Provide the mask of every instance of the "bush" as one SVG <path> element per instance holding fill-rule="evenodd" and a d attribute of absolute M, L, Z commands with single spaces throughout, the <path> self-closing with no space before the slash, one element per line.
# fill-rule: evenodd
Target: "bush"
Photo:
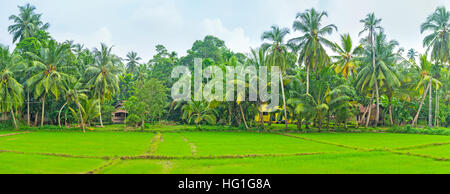
<path fill-rule="evenodd" d="M 134 114 L 130 114 L 130 116 L 129 114 L 125 120 L 125 124 L 130 127 L 134 127 L 139 126 L 137 125 L 141 122 L 141 118 L 138 116 Z"/>

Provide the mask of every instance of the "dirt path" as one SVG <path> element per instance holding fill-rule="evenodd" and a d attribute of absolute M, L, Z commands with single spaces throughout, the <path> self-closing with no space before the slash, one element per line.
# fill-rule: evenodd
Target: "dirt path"
<path fill-rule="evenodd" d="M 0 137 L 4 137 L 18 135 L 31 133 L 33 132 L 22 132 L 20 133 L 16 133 L 6 134 L 0 135 Z"/>
<path fill-rule="evenodd" d="M 197 149 L 196 145 L 188 140 L 185 136 L 181 135 L 181 136 L 185 142 L 189 144 L 190 146 L 190 148 L 192 156 L 196 156 L 197 154 Z"/>

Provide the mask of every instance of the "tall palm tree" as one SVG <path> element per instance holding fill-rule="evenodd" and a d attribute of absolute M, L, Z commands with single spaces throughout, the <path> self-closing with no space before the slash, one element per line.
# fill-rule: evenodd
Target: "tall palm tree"
<path fill-rule="evenodd" d="M 20 55 L 14 54 L 10 54 L 8 48 L 0 47 L 0 111 L 3 113 L 10 112 L 13 119 L 14 125 L 17 130 L 18 127 L 15 116 L 14 109 L 21 107 L 24 101 L 23 92 L 23 86 L 14 78 L 14 74 L 24 70 L 24 64 Z"/>
<path fill-rule="evenodd" d="M 358 34 L 360 35 L 364 33 L 364 32 L 368 32 L 368 39 L 367 37 L 368 42 L 371 46 L 372 50 L 372 68 L 376 70 L 376 66 L 375 43 L 376 31 L 383 31 L 383 28 L 380 26 L 381 20 L 376 18 L 374 13 L 370 13 L 363 19 L 359 21 L 364 24 L 364 29 Z M 379 121 L 380 111 L 379 90 L 378 81 L 373 81 L 376 95 L 376 117 L 375 126 L 377 126 Z M 373 79 L 377 79 L 376 75 Z M 372 72 L 375 73 L 375 71 Z"/>
<path fill-rule="evenodd" d="M 279 66 L 281 71 L 280 76 L 281 88 L 282 90 L 283 106 L 285 118 L 285 128 L 288 129 L 287 119 L 288 121 L 286 106 L 286 101 L 284 87 L 283 73 L 286 73 L 288 67 L 287 56 L 287 48 L 284 43 L 284 39 L 286 35 L 290 33 L 288 28 L 280 28 L 275 25 L 271 27 L 271 30 L 264 32 L 261 38 L 263 40 L 268 40 L 272 43 L 263 45 L 263 47 L 267 48 L 269 52 L 268 63 L 269 66 Z"/>
<path fill-rule="evenodd" d="M 38 55 L 27 51 L 27 55 L 31 57 L 33 61 L 33 65 L 31 69 L 35 74 L 31 78 L 27 80 L 26 84 L 29 86 L 35 86 L 35 98 L 41 97 L 42 103 L 41 128 L 43 126 L 45 115 L 45 105 L 46 99 L 49 93 L 53 94 L 58 100 L 64 85 L 64 81 L 72 79 L 74 78 L 66 72 L 72 68 L 67 65 L 68 44 L 59 44 L 54 40 L 50 40 L 45 46 L 41 48 Z"/>
<path fill-rule="evenodd" d="M 99 117 L 101 127 L 103 127 L 103 124 L 101 112 L 101 105 L 105 99 L 111 99 L 115 93 L 120 91 L 119 86 L 119 79 L 118 75 L 120 71 L 116 66 L 116 64 L 121 61 L 115 56 L 111 52 L 112 47 L 108 47 L 106 44 L 102 43 L 101 46 L 101 50 L 95 49 L 95 63 L 86 69 L 85 73 L 85 77 L 87 80 L 87 84 L 95 90 L 94 94 L 98 99 L 99 106 L 98 106 L 100 114 Z"/>
<path fill-rule="evenodd" d="M 137 53 L 133 51 L 132 51 L 128 53 L 126 57 L 128 57 L 124 60 L 127 61 L 127 68 L 128 72 L 133 73 L 134 73 L 135 70 L 139 63 L 139 62 L 142 58 L 137 56 Z"/>
<path fill-rule="evenodd" d="M 49 28 L 49 24 L 47 23 L 44 24 L 41 20 L 41 15 L 43 14 L 37 14 L 33 12 L 36 10 L 36 7 L 29 4 L 24 5 L 26 6 L 18 6 L 20 13 L 17 15 L 11 15 L 8 20 L 13 20 L 14 24 L 9 26 L 8 29 L 9 33 L 13 35 L 13 43 L 14 43 L 18 40 L 22 40 L 26 38 L 34 36 L 37 31 L 40 30 L 46 30 Z"/>
<path fill-rule="evenodd" d="M 410 61 L 415 61 L 417 56 L 418 56 L 418 52 L 416 51 L 412 48 L 408 50 L 407 57 Z"/>
<path fill-rule="evenodd" d="M 420 90 L 420 93 L 422 93 L 422 97 L 421 101 L 419 105 L 419 108 L 412 122 L 412 125 L 415 126 L 417 125 L 417 121 L 422 107 L 423 105 L 428 92 L 429 92 L 429 112 L 428 117 L 429 115 L 429 119 L 428 123 L 430 128 L 432 125 L 432 88 L 433 82 L 435 85 L 437 89 L 440 85 L 442 85 L 438 80 L 432 77 L 431 72 L 432 68 L 432 64 L 431 62 L 427 60 L 427 55 L 423 55 L 421 56 L 420 57 L 420 66 L 415 66 L 417 72 L 421 75 L 421 79 L 418 84 L 416 88 L 416 89 Z M 426 88 L 425 90 L 425 86 L 426 84 Z"/>
<path fill-rule="evenodd" d="M 256 49 L 251 49 L 251 55 L 249 59 L 249 63 L 252 65 L 254 65 L 258 69 L 263 66 L 266 66 L 267 58 L 267 53 L 265 49 L 263 48 L 260 48 Z M 262 129 L 265 129 L 265 127 L 263 115 L 263 103 L 259 97 L 258 100 L 259 99 L 258 104 L 259 102 L 259 116 L 260 122 Z M 260 77 L 258 76 L 257 75 L 259 89 L 256 89 L 257 92 L 261 92 L 261 88 L 262 89 L 268 86 L 266 85 L 259 85 L 262 83 L 259 81 Z"/>
<path fill-rule="evenodd" d="M 300 48 L 299 61 L 299 65 L 303 64 L 306 66 L 307 74 L 307 86 L 306 93 L 309 93 L 309 75 L 311 70 L 320 70 L 324 66 L 328 65 L 330 61 L 328 56 L 324 47 L 334 48 L 334 44 L 323 36 L 330 35 L 333 31 L 337 31 L 337 27 L 333 24 L 330 24 L 322 27 L 321 23 L 324 16 L 327 17 L 328 15 L 326 11 L 319 12 L 313 8 L 308 10 L 303 13 L 298 13 L 296 17 L 298 19 L 294 22 L 293 27 L 294 31 L 299 31 L 303 33 L 303 36 L 291 39 L 289 42 L 298 45 L 298 48 Z"/>
<path fill-rule="evenodd" d="M 450 48 L 450 21 L 449 23 L 450 16 L 450 12 L 446 10 L 446 8 L 442 6 L 437 8 L 434 13 L 427 17 L 426 21 L 421 25 L 421 33 L 427 31 L 431 31 L 431 34 L 427 35 L 423 40 L 423 44 L 427 49 L 427 54 L 431 49 L 431 59 L 439 62 L 443 65 L 449 62 Z"/>
<path fill-rule="evenodd" d="M 338 56 L 333 56 L 333 58 L 337 60 L 333 65 L 336 73 L 342 74 L 347 80 L 350 73 L 351 74 L 353 78 L 353 80 L 355 80 L 355 76 L 357 73 L 357 55 L 361 54 L 361 53 L 363 49 L 361 45 L 359 45 L 353 48 L 353 44 L 351 38 L 349 34 L 345 34 L 340 36 L 341 40 L 341 45 L 335 44 L 334 49 L 334 51 L 338 53 Z"/>

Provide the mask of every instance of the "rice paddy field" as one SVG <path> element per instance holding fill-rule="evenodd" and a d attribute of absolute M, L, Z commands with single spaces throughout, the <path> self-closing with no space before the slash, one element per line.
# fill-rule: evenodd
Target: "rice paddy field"
<path fill-rule="evenodd" d="M 188 130 L 177 131 L 172 130 L 164 131 L 127 132 L 102 129 L 85 133 L 74 131 L 0 131 L 0 174 L 82 174 L 86 173 L 105 174 L 369 174 L 437 174 L 450 174 L 450 136 L 413 134 L 377 133 L 283 133 L 233 132 L 223 131 L 219 132 Z"/>

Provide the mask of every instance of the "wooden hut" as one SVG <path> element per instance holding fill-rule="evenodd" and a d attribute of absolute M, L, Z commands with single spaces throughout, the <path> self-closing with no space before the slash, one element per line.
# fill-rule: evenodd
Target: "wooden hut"
<path fill-rule="evenodd" d="M 115 124 L 123 124 L 128 115 L 128 113 L 123 107 L 123 103 L 118 103 L 115 107 L 115 112 L 112 113 L 112 123 Z"/>

